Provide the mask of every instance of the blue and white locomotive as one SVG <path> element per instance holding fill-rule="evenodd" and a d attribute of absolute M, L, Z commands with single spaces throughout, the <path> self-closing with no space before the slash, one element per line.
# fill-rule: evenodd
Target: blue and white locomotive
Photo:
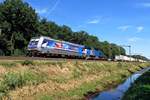
<path fill-rule="evenodd" d="M 83 58 L 100 58 L 104 55 L 103 54 L 100 50 L 90 49 L 87 48 L 83 45 L 76 44 L 64 41 L 56 40 L 48 37 L 42 36 L 41 36 L 37 38 L 32 38 L 29 43 L 28 46 L 28 51 L 30 56 L 42 56 L 40 55 L 49 56 L 62 56 Z"/>

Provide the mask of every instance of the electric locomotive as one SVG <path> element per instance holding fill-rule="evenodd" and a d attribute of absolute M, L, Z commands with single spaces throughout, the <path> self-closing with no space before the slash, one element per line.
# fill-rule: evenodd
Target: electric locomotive
<path fill-rule="evenodd" d="M 87 48 L 86 46 L 73 43 L 68 42 L 66 41 L 62 41 L 50 38 L 51 37 L 41 36 L 39 37 L 35 37 L 31 39 L 28 45 L 28 55 L 31 56 L 46 56 L 44 57 L 53 56 L 69 57 L 84 58 L 91 58 L 98 59 L 103 57 L 103 53 L 99 50 Z"/>

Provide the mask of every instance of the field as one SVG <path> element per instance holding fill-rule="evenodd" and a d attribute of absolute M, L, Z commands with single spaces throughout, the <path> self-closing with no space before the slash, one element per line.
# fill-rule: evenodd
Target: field
<path fill-rule="evenodd" d="M 124 100 L 149 100 L 150 96 L 150 69 L 149 71 L 145 73 L 141 76 L 140 76 L 126 93 L 123 99 Z"/>
<path fill-rule="evenodd" d="M 68 60 L 60 61 L 47 61 L 41 60 L 31 61 L 33 60 L 18 61 L 8 60 L 10 61 L 2 60 L 4 61 L 0 61 L 0 98 L 5 99 L 12 98 L 10 99 L 17 100 L 23 99 L 26 100 L 77 100 L 84 99 L 87 94 L 88 93 L 92 91 L 102 91 L 112 87 L 115 86 L 120 83 L 130 75 L 143 67 L 149 66 L 150 64 L 149 63 L 127 62 L 116 62 L 94 61 L 89 61 L 91 62 L 83 61 Z"/>

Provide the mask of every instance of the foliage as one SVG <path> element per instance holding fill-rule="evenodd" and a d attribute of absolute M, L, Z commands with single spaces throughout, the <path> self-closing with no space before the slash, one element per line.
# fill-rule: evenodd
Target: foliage
<path fill-rule="evenodd" d="M 27 60 L 24 61 L 20 63 L 24 66 L 26 65 L 26 66 L 30 65 L 34 65 L 33 61 Z"/>
<path fill-rule="evenodd" d="M 0 34 L 0 55 L 24 55 L 27 47 L 27 45 L 31 37 L 35 37 L 41 35 L 47 36 L 52 38 L 62 40 L 71 42 L 84 45 L 90 48 L 95 48 L 99 50 L 102 50 L 106 56 L 110 58 L 114 58 L 115 55 L 120 54 L 125 54 L 125 50 L 121 47 L 117 46 L 116 44 L 112 44 L 106 41 L 102 42 L 98 39 L 98 37 L 91 35 L 88 33 L 84 31 L 74 32 L 71 29 L 71 28 L 65 25 L 60 26 L 56 24 L 57 23 L 50 21 L 45 20 L 47 19 L 39 19 L 39 17 L 37 13 L 35 11 L 29 4 L 22 0 L 4 0 L 4 2 L 0 3 L 0 27 L 2 30 L 2 34 Z"/>
<path fill-rule="evenodd" d="M 40 73 L 30 72 L 32 71 L 27 71 L 23 73 L 19 72 L 10 72 L 6 73 L 2 78 L 4 79 L 1 81 L 0 82 L 0 97 L 3 97 L 1 96 L 7 95 L 8 91 L 11 90 L 21 87 L 25 85 L 36 85 L 40 83 L 45 81 L 46 77 L 43 77 L 45 76 L 38 74 Z"/>
<path fill-rule="evenodd" d="M 33 8 L 29 6 L 29 4 L 24 2 L 21 0 L 6 0 L 2 3 L 0 3 L 0 27 L 2 30 L 2 34 L 0 36 L 3 39 L 0 42 L 3 52 L 5 52 L 6 55 L 10 55 L 14 54 L 14 49 L 17 49 L 24 50 L 27 44 L 31 37 L 36 35 L 38 31 L 37 27 L 38 23 L 38 17 Z"/>
<path fill-rule="evenodd" d="M 150 76 L 149 78 L 150 74 L 150 69 L 149 71 L 145 73 L 136 80 L 135 82 L 129 89 L 125 94 L 123 98 L 123 100 L 149 100 L 150 92 L 150 83 L 149 85 L 150 81 Z"/>
<path fill-rule="evenodd" d="M 143 56 L 139 55 L 132 55 L 133 58 L 140 59 L 147 61 L 149 60 L 149 59 Z"/>

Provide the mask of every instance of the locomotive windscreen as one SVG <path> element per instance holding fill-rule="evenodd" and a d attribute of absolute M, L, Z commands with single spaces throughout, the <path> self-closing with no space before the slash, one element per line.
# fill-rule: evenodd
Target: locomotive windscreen
<path fill-rule="evenodd" d="M 38 40 L 31 40 L 28 46 L 28 48 L 33 49 L 33 48 L 37 48 Z"/>

